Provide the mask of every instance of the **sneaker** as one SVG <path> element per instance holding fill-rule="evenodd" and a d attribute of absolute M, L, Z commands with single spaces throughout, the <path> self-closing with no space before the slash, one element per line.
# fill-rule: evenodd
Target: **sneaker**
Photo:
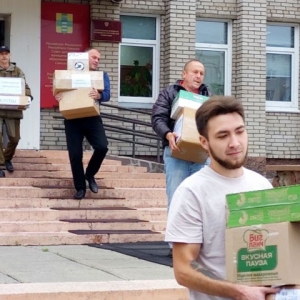
<path fill-rule="evenodd" d="M 0 170 L 0 178 L 6 177 L 5 174 L 6 173 L 2 170 Z"/>
<path fill-rule="evenodd" d="M 14 172 L 14 168 L 10 160 L 5 160 L 5 166 L 7 171 L 10 172 Z"/>

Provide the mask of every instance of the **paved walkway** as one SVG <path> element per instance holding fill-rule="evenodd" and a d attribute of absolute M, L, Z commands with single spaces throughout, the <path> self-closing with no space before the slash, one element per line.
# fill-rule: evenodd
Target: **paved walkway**
<path fill-rule="evenodd" d="M 83 245 L 67 245 L 63 246 L 0 246 L 0 284 L 35 283 L 68 282 L 91 282 L 141 280 L 163 280 L 174 279 L 173 270 L 172 268 L 143 260 L 111 251 Z"/>

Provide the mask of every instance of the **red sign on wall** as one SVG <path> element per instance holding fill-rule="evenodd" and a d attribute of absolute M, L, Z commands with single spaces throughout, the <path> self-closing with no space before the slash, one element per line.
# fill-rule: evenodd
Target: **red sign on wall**
<path fill-rule="evenodd" d="M 112 42 L 121 42 L 122 38 L 121 29 L 121 22 L 119 21 L 103 20 L 91 20 L 91 40 L 95 41 Z"/>
<path fill-rule="evenodd" d="M 41 5 L 41 90 L 40 94 L 41 104 L 41 108 L 51 108 L 58 105 L 54 97 L 52 91 L 52 83 L 54 70 L 63 70 L 67 69 L 67 52 L 82 52 L 88 47 L 90 42 L 89 38 L 90 30 L 90 9 L 89 5 L 83 4 L 55 3 L 56 2 L 42 2 Z"/>

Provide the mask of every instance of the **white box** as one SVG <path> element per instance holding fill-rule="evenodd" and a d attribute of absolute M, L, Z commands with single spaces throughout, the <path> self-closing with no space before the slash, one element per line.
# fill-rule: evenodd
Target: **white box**
<path fill-rule="evenodd" d="M 67 58 L 67 70 L 88 71 L 89 71 L 89 53 L 87 52 L 69 52 Z"/>
<path fill-rule="evenodd" d="M 25 81 L 23 78 L 5 77 L 0 77 L 0 94 L 3 95 L 26 96 L 25 95 Z"/>
<path fill-rule="evenodd" d="M 197 110 L 202 104 L 204 102 L 210 98 L 208 97 L 183 90 L 180 90 L 173 102 L 172 104 L 172 108 L 170 117 L 175 120 L 176 120 L 180 113 L 183 107 L 187 107 L 190 108 Z"/>
<path fill-rule="evenodd" d="M 30 106 L 31 100 L 31 98 L 27 96 L 16 96 L 0 95 L 0 109 L 17 110 L 22 110 L 26 109 Z"/>

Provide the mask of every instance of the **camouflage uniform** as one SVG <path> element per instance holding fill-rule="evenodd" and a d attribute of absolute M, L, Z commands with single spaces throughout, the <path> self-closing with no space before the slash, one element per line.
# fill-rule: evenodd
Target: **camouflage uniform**
<path fill-rule="evenodd" d="M 0 109 L 0 170 L 5 168 L 5 160 L 10 161 L 13 157 L 19 141 L 20 139 L 20 121 L 23 117 L 23 112 L 20 110 L 12 110 Z M 30 89 L 27 83 L 26 84 L 25 76 L 22 70 L 14 64 L 10 63 L 9 67 L 7 69 L 3 69 L 0 65 L 0 77 L 8 77 L 23 78 L 25 81 L 25 92 L 26 96 L 30 96 L 32 98 Z M 4 152 L 3 148 L 3 143 L 2 126 L 4 122 L 5 124 L 9 140 L 9 141 Z"/>

